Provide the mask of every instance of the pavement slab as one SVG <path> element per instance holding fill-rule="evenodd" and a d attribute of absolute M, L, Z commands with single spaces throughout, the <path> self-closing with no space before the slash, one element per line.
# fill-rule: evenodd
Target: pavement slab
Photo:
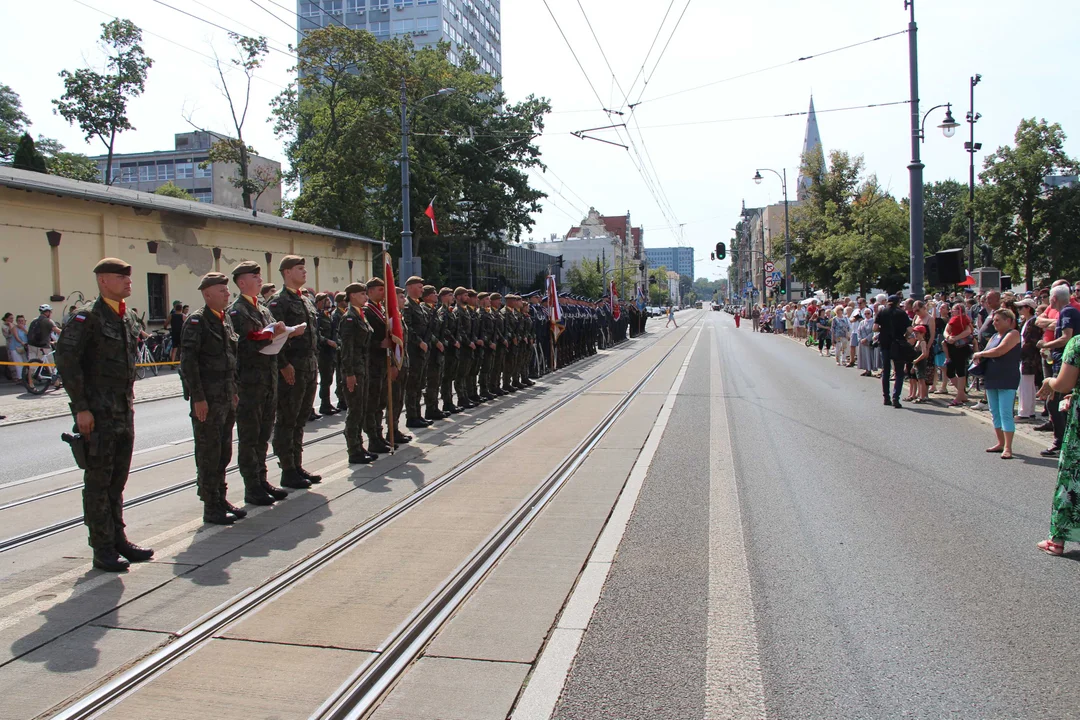
<path fill-rule="evenodd" d="M 419 660 L 402 681 L 373 713 L 372 720 L 505 720 L 528 670 L 528 665 L 439 658 L 424 658 Z"/>

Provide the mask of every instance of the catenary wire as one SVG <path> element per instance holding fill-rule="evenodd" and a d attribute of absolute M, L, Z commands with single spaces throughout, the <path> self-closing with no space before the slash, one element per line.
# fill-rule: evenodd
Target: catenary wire
<path fill-rule="evenodd" d="M 674 5 L 675 0 L 670 0 L 667 8 L 655 35 L 643 60 L 642 64 L 629 89 L 627 95 L 627 103 L 629 93 L 633 92 L 638 80 L 642 77 L 649 58 L 662 31 L 664 25 Z"/>
<path fill-rule="evenodd" d="M 653 129 L 710 124 L 795 117 L 808 115 L 810 110 L 769 115 L 749 116 L 732 118 L 692 121 L 688 122 L 640 126 L 644 129 Z M 910 104 L 908 100 L 877 103 L 826 109 L 815 110 L 815 114 L 820 114 L 903 105 Z"/>
<path fill-rule="evenodd" d="M 250 0 L 251 3 L 268 15 L 284 25 L 294 32 L 298 29 L 255 0 Z"/>
<path fill-rule="evenodd" d="M 643 96 L 649 83 L 654 76 L 658 67 L 681 23 L 692 1 L 688 0 L 682 11 L 665 44 L 653 66 L 648 76 L 644 80 L 641 91 L 638 96 L 638 101 Z"/>
<path fill-rule="evenodd" d="M 231 32 L 235 33 L 235 31 L 223 26 L 208 19 L 168 4 L 161 0 L 151 0 L 153 2 L 199 21 L 217 28 L 226 32 Z M 295 53 L 281 50 L 273 46 L 268 46 L 269 49 L 291 58 L 296 59 Z"/>

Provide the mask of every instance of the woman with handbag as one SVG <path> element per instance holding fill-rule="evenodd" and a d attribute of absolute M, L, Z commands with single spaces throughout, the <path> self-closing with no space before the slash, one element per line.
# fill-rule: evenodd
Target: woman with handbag
<path fill-rule="evenodd" d="M 1020 378 L 1021 336 L 1016 329 L 1015 316 L 1011 311 L 1003 308 L 995 311 L 992 320 L 995 331 L 984 350 L 974 353 L 972 370 L 982 375 L 998 443 L 985 451 L 1001 453 L 1001 459 L 1012 459 L 1012 442 L 1015 428 L 1013 411 Z"/>

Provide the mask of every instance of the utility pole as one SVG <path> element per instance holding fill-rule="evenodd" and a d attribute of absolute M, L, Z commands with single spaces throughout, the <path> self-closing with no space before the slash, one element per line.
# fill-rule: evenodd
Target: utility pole
<path fill-rule="evenodd" d="M 407 90 L 405 77 L 402 76 L 400 87 L 401 135 L 401 160 L 402 226 L 401 236 L 402 240 L 401 261 L 399 271 L 402 283 L 413 274 L 413 236 L 411 228 L 410 187 L 410 176 L 408 150 L 408 143 L 409 127 L 407 105 Z M 393 288 L 389 288 L 387 292 L 393 292 Z"/>
<path fill-rule="evenodd" d="M 969 195 L 968 218 L 968 271 L 975 271 L 975 233 L 974 213 L 975 169 L 974 154 L 981 149 L 982 145 L 974 141 L 974 133 L 975 123 L 981 118 L 981 114 L 976 113 L 974 107 L 974 88 L 981 80 L 981 74 L 977 74 L 970 78 L 970 109 L 967 115 L 967 120 L 970 126 L 970 140 L 965 144 L 965 148 L 969 153 L 970 160 L 969 167 Z"/>
<path fill-rule="evenodd" d="M 911 297 L 921 299 L 923 294 L 924 249 L 924 212 L 923 165 L 920 155 L 920 146 L 922 139 L 919 105 L 917 44 L 917 25 L 915 19 L 914 0 L 905 0 L 905 9 L 910 9 L 910 19 L 908 28 L 909 48 L 909 65 L 912 161 L 909 165 L 910 197 L 910 254 L 909 277 Z"/>

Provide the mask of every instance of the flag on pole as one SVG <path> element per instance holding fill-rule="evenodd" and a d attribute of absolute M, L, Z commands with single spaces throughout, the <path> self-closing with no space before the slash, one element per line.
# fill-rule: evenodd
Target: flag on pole
<path fill-rule="evenodd" d="M 645 309 L 646 302 L 642 287 L 640 283 L 636 283 L 636 304 L 639 310 Z"/>
<path fill-rule="evenodd" d="M 557 342 L 560 335 L 565 328 L 563 315 L 557 292 L 556 281 L 554 276 L 549 275 L 547 278 L 547 292 L 549 300 L 550 310 L 550 325 L 553 338 L 553 342 Z"/>
<path fill-rule="evenodd" d="M 611 313 L 614 320 L 619 320 L 621 315 L 620 308 L 618 302 L 618 296 L 616 288 L 616 284 L 613 279 L 610 283 L 610 287 L 609 300 Z"/>
<path fill-rule="evenodd" d="M 391 355 L 396 366 L 400 368 L 403 362 L 404 335 L 402 318 L 400 313 L 390 255 L 384 252 L 384 279 L 386 286 L 386 317 L 388 334 L 393 344 Z"/>
<path fill-rule="evenodd" d="M 965 270 L 966 275 L 965 279 L 957 284 L 960 286 L 973 286 L 977 283 L 975 279 L 970 272 Z"/>
<path fill-rule="evenodd" d="M 424 213 L 431 221 L 432 231 L 435 235 L 439 235 L 433 204 L 435 198 L 433 197 Z"/>

